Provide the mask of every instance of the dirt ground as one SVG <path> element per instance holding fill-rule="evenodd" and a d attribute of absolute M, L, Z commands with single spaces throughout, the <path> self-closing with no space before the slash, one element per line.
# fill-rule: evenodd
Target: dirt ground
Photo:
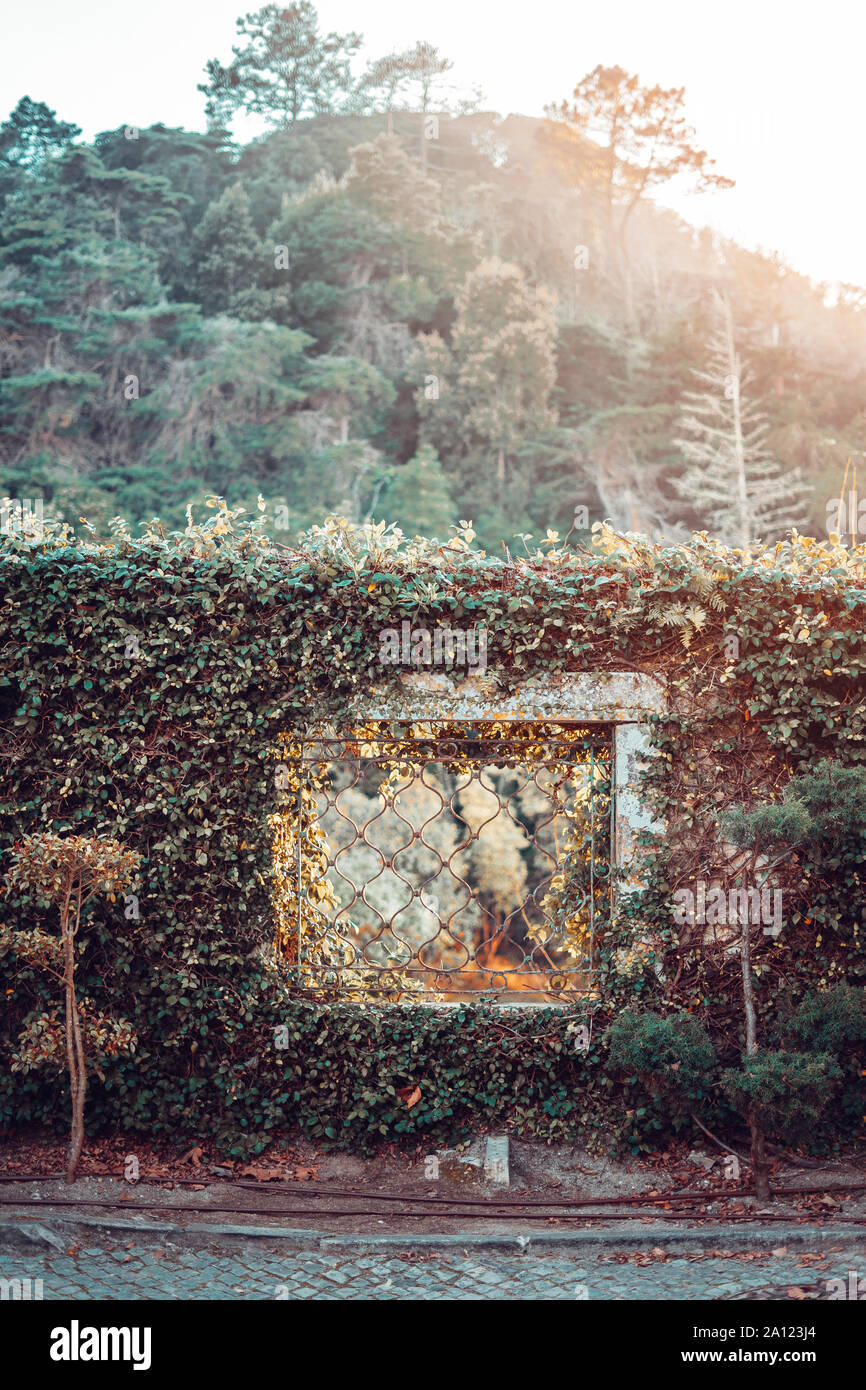
<path fill-rule="evenodd" d="M 70 1187 L 63 1181 L 64 1143 L 33 1136 L 0 1140 L 0 1212 L 6 1219 L 75 1213 L 188 1223 L 267 1225 L 357 1233 L 432 1233 L 447 1230 L 496 1234 L 517 1230 L 599 1228 L 610 1222 L 741 1221 L 757 1216 L 755 1202 L 748 1195 L 748 1169 L 739 1180 L 726 1177 L 722 1152 L 683 1146 L 646 1158 L 606 1159 L 569 1145 L 548 1146 L 510 1139 L 510 1187 L 485 1185 L 482 1172 L 483 1138 L 461 1153 L 438 1151 L 438 1179 L 428 1153 L 387 1148 L 372 1158 L 320 1151 L 306 1140 L 278 1144 L 252 1162 L 220 1159 L 202 1143 L 184 1151 L 152 1148 L 128 1139 L 97 1140 L 87 1146 L 77 1182 Z M 776 1161 L 772 1179 L 774 1188 L 805 1188 L 805 1192 L 779 1194 L 766 1212 L 772 1218 L 814 1224 L 829 1222 L 866 1222 L 866 1155 L 850 1154 L 818 1166 Z M 568 1208 L 561 1204 L 605 1198 L 603 1205 Z"/>

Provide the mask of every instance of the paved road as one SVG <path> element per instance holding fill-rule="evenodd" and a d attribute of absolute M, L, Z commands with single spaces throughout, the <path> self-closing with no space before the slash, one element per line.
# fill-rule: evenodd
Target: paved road
<path fill-rule="evenodd" d="M 632 1263 L 617 1264 L 597 1253 L 578 1255 L 457 1251 L 383 1253 L 291 1251 L 267 1240 L 199 1247 L 124 1241 L 112 1244 L 90 1238 L 79 1246 L 69 1235 L 69 1250 L 18 1247 L 0 1250 L 0 1279 L 42 1280 L 43 1299 L 109 1300 L 125 1298 L 171 1300 L 530 1300 L 699 1300 L 786 1297 L 785 1287 L 818 1288 L 826 1298 L 827 1280 L 842 1279 L 846 1290 L 856 1289 L 859 1276 L 866 1297 L 866 1246 L 857 1253 L 828 1254 L 822 1263 L 816 1251 L 807 1265 L 795 1248 L 783 1256 L 688 1259 L 675 1247 L 643 1267 Z M 17 1286 L 0 1285 L 0 1295 L 17 1297 Z"/>

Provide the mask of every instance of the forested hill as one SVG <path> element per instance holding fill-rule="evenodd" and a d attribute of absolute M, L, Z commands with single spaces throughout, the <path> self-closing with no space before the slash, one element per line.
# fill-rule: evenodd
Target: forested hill
<path fill-rule="evenodd" d="M 704 527 L 737 544 L 743 531 L 711 480 L 724 474 L 730 409 L 743 410 L 755 532 L 770 540 L 790 524 L 825 535 L 828 498 L 838 496 L 847 460 L 866 450 L 866 294 L 849 286 L 832 306 L 824 290 L 776 261 L 698 232 L 651 200 L 637 145 L 612 169 L 578 108 L 542 119 L 440 109 L 425 94 L 423 108 L 331 97 L 331 111 L 298 117 L 244 146 L 213 122 L 208 134 L 163 127 L 107 131 L 89 144 L 42 103 L 24 98 L 0 131 L 0 497 L 44 498 L 45 512 L 75 522 L 84 515 L 101 536 L 118 513 L 135 525 L 158 514 L 167 530 L 185 526 L 185 508 L 215 493 L 254 510 L 261 493 L 274 534 L 283 541 L 332 512 L 442 537 L 463 517 L 489 549 L 552 528 L 579 541 L 595 519 L 672 540 Z"/>

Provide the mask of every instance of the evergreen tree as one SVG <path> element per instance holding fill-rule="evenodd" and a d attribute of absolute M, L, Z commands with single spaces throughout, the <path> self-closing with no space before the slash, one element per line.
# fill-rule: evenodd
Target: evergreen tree
<path fill-rule="evenodd" d="M 6 196 L 22 185 L 27 175 L 36 172 L 42 164 L 64 152 L 81 133 L 81 129 L 76 125 L 58 120 L 54 111 L 45 104 L 24 96 L 20 100 L 8 119 L 0 125 L 0 196 Z"/>
<path fill-rule="evenodd" d="M 94 146 L 105 168 L 111 170 L 127 169 L 167 179 L 172 191 L 181 197 L 176 207 L 178 216 L 171 235 L 163 235 L 153 245 L 158 255 L 160 277 L 175 299 L 189 298 L 194 276 L 193 233 L 200 224 L 209 205 L 216 201 L 231 178 L 237 179 L 232 160 L 233 149 L 224 132 L 190 132 L 158 124 L 136 131 L 126 126 L 96 135 Z"/>
<path fill-rule="evenodd" d="M 308 115 L 334 111 L 353 89 L 349 62 L 362 43 L 358 33 L 320 35 L 317 12 L 309 0 L 299 0 L 287 7 L 272 3 L 236 21 L 239 36 L 246 44 L 233 46 L 233 60 L 226 68 L 215 58 L 206 63 L 207 82 L 198 87 L 208 97 L 206 112 L 212 124 L 225 124 L 240 109 L 265 116 L 277 126 L 287 126 Z"/>
<path fill-rule="evenodd" d="M 387 135 L 393 134 L 393 111 L 397 103 L 398 94 L 404 89 L 408 79 L 412 74 L 412 65 L 406 53 L 394 52 L 370 64 L 355 92 L 355 106 L 361 110 L 384 110 L 387 115 Z"/>
<path fill-rule="evenodd" d="M 643 198 L 653 189 L 681 176 L 688 176 L 698 191 L 732 188 L 733 181 L 714 172 L 714 161 L 696 144 L 695 133 L 685 119 L 685 88 L 642 87 L 638 77 L 617 66 L 606 67 L 600 64 L 577 84 L 571 100 L 548 106 L 547 114 L 561 124 L 567 136 L 579 137 L 567 144 L 593 197 L 599 201 L 606 224 L 608 247 L 616 256 L 623 287 L 627 318 L 634 328 L 634 311 L 630 251 L 628 240 L 629 227 Z"/>
<path fill-rule="evenodd" d="M 268 246 L 286 247 L 292 300 L 292 322 L 315 336 L 319 351 L 364 358 L 393 377 L 406 375 L 412 355 L 411 328 L 432 326 L 440 303 L 453 293 L 455 281 L 471 261 L 470 242 L 435 216 L 434 193 L 395 143 L 385 137 L 353 154 L 353 163 L 344 180 L 318 179 L 302 196 L 290 201 L 267 235 Z M 425 216 L 415 222 L 410 201 L 416 193 Z M 400 181 L 403 172 L 408 176 L 400 198 Z"/>
<path fill-rule="evenodd" d="M 75 199 L 83 208 L 91 208 L 99 230 L 105 235 L 153 246 L 174 240 L 184 233 L 181 211 L 189 200 L 186 195 L 174 191 L 166 176 L 126 167 L 107 169 L 93 147 L 74 146 L 56 162 L 55 170 L 60 196 Z"/>
<path fill-rule="evenodd" d="M 445 540 L 456 521 L 456 510 L 437 453 L 428 445 L 421 445 L 415 455 L 404 465 L 392 468 L 387 475 L 385 489 L 378 506 L 377 514 L 391 523 L 396 523 L 405 534 L 426 536 Z"/>
<path fill-rule="evenodd" d="M 423 439 L 438 447 L 441 455 L 454 449 L 465 456 L 482 450 L 488 460 L 483 481 L 489 497 L 491 473 L 500 505 L 505 494 L 509 465 L 522 441 L 556 423 L 550 400 L 556 377 L 554 299 L 547 290 L 531 288 L 518 266 L 489 260 L 470 273 L 456 300 L 457 317 L 449 348 L 438 334 L 420 338 L 426 380 L 417 397 L 422 416 Z"/>
<path fill-rule="evenodd" d="M 729 300 L 717 294 L 720 325 L 711 338 L 709 369 L 695 373 L 706 389 L 685 392 L 686 409 L 679 422 L 684 436 L 677 441 L 689 465 L 683 477 L 674 481 L 678 492 L 703 518 L 707 528 L 724 542 L 747 549 L 758 540 L 767 540 L 792 527 L 802 525 L 807 516 L 807 492 L 798 469 L 788 469 L 767 449 L 767 418 L 747 396 L 748 381 L 736 346 L 734 325 Z"/>
<path fill-rule="evenodd" d="M 417 107 L 424 114 L 433 108 L 435 96 L 443 78 L 453 67 L 453 61 L 443 56 L 435 46 L 426 40 L 419 40 L 403 56 L 408 82 L 416 88 Z"/>
<path fill-rule="evenodd" d="M 144 399 L 163 375 L 181 336 L 193 339 L 197 317 L 190 306 L 170 305 L 163 299 L 151 253 L 144 247 L 91 234 L 46 255 L 33 254 L 28 268 L 15 267 L 0 295 L 0 323 L 15 342 L 0 383 L 0 427 L 5 435 L 5 459 L 15 468 L 49 455 L 60 478 L 83 477 L 132 453 L 142 441 L 139 411 Z"/>
<path fill-rule="evenodd" d="M 251 219 L 248 198 L 241 184 L 237 183 L 226 189 L 219 199 L 211 203 L 194 235 L 193 244 L 194 287 L 197 299 L 206 314 L 227 313 L 236 317 L 264 317 L 255 310 L 264 307 L 261 297 L 256 295 L 264 267 L 264 248 Z"/>
<path fill-rule="evenodd" d="M 420 225 L 430 231 L 440 220 L 439 189 L 435 181 L 424 173 L 406 154 L 399 140 L 393 135 L 381 134 L 374 141 L 357 146 L 351 152 L 351 163 L 344 182 L 346 189 L 356 198 L 390 221 Z"/>

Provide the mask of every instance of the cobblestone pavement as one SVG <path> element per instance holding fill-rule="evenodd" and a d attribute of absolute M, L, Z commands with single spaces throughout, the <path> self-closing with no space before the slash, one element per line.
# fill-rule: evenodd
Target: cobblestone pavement
<path fill-rule="evenodd" d="M 822 1263 L 814 1251 L 808 1265 L 797 1251 L 764 1259 L 722 1258 L 688 1259 L 673 1247 L 666 1258 L 642 1267 L 600 1259 L 597 1252 L 581 1255 L 452 1251 L 388 1253 L 290 1251 L 268 1241 L 189 1247 L 167 1243 L 157 1246 L 126 1241 L 112 1245 L 88 1240 L 86 1244 L 70 1244 L 69 1251 L 13 1248 L 0 1251 L 0 1280 L 31 1280 L 30 1292 L 45 1299 L 107 1300 L 128 1298 L 170 1300 L 559 1300 L 700 1300 L 785 1297 L 788 1285 L 827 1297 L 827 1280 L 842 1279 L 845 1290 L 866 1288 L 866 1248 L 827 1255 Z M 2 1284 L 0 1297 L 19 1297 L 17 1286 Z"/>

